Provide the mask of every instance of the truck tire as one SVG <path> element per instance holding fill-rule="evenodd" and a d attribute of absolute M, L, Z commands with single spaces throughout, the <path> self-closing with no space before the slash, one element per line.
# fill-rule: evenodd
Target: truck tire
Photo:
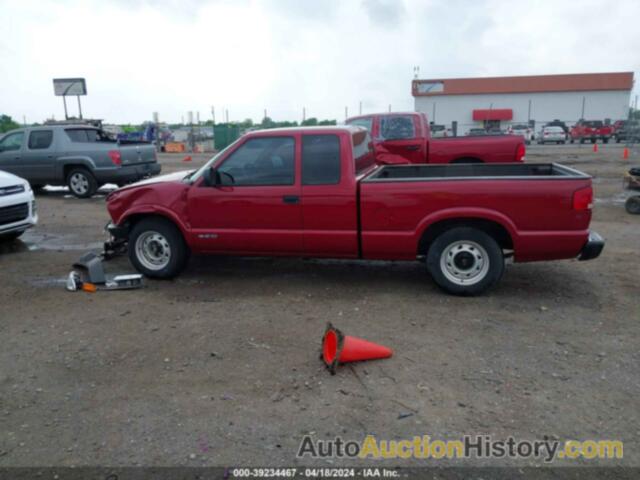
<path fill-rule="evenodd" d="M 90 198 L 97 190 L 98 186 L 95 178 L 88 169 L 81 167 L 77 167 L 70 170 L 67 176 L 66 183 L 71 193 L 78 198 Z"/>
<path fill-rule="evenodd" d="M 135 224 L 129 235 L 128 246 L 128 254 L 131 263 L 138 271 L 149 277 L 166 279 L 176 276 L 186 266 L 189 251 L 180 231 L 174 224 L 167 220 L 155 217 L 143 219 Z"/>
<path fill-rule="evenodd" d="M 494 238 L 480 230 L 468 227 L 456 227 L 442 233 L 435 239 L 429 248 L 427 255 L 427 269 L 438 286 L 449 293 L 457 295 L 476 295 L 483 292 L 495 284 L 502 277 L 504 270 L 504 258 L 502 250 Z"/>
<path fill-rule="evenodd" d="M 628 198 L 625 203 L 625 208 L 628 213 L 633 214 L 640 214 L 640 196 L 636 195 Z"/>
<path fill-rule="evenodd" d="M 609 138 L 603 138 L 603 140 L 602 140 L 604 144 L 607 144 L 609 142 Z"/>

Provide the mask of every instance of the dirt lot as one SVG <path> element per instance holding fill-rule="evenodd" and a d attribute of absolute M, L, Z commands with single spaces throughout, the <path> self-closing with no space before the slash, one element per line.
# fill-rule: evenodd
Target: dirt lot
<path fill-rule="evenodd" d="M 500 285 L 482 298 L 455 298 L 439 292 L 420 263 L 319 261 L 294 259 L 192 258 L 189 268 L 175 281 L 148 281 L 144 290 L 90 294 L 65 292 L 64 281 L 73 261 L 105 240 L 101 229 L 108 220 L 103 196 L 81 201 L 57 190 L 38 195 L 40 225 L 0 253 L 0 466 L 59 465 L 331 465 L 329 460 L 295 460 L 302 436 L 362 440 L 368 432 L 386 440 L 429 434 L 435 439 L 455 439 L 464 434 L 490 434 L 499 439 L 623 439 L 625 459 L 600 464 L 640 465 L 640 353 L 640 270 L 638 266 L 640 219 L 624 213 L 621 177 L 625 168 L 620 147 L 605 144 L 594 154 L 589 146 L 530 146 L 527 161 L 557 161 L 593 174 L 597 197 L 593 227 L 608 240 L 602 257 L 592 262 L 571 261 L 510 265 Z M 318 357 L 321 337 L 327 320 L 351 334 L 389 345 L 397 352 L 392 359 L 343 367 L 331 377 Z M 181 163 L 182 156 L 164 155 L 161 160 L 165 172 L 203 164 L 205 156 L 195 156 L 191 164 Z M 125 257 L 107 264 L 110 272 L 132 271 Z"/>

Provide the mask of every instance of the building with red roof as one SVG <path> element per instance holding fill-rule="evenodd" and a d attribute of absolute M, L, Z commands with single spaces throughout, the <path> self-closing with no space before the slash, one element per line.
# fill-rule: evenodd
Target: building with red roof
<path fill-rule="evenodd" d="M 599 73 L 496 77 L 429 79 L 415 79 L 412 83 L 412 94 L 415 100 L 415 110 L 426 113 L 431 122 L 447 125 L 457 121 L 459 131 L 474 127 L 505 127 L 511 124 L 533 122 L 538 125 L 557 119 L 570 125 L 582 118 L 589 120 L 615 121 L 627 117 L 634 80 L 633 72 Z"/>

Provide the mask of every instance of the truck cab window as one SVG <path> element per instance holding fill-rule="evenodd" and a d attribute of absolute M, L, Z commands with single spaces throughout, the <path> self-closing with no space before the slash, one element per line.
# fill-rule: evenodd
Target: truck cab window
<path fill-rule="evenodd" d="M 3 138 L 0 142 L 0 151 L 15 151 L 21 149 L 24 137 L 24 132 L 15 132 L 17 133 L 10 134 Z"/>
<path fill-rule="evenodd" d="M 115 141 L 106 134 L 106 133 L 94 128 L 77 128 L 73 129 L 66 129 L 65 131 L 70 140 L 74 143 L 83 143 L 106 142 L 113 142 Z"/>
<path fill-rule="evenodd" d="M 366 117 L 364 118 L 358 118 L 348 121 L 347 124 L 357 126 L 363 127 L 367 129 L 370 133 L 372 130 L 373 117 Z"/>
<path fill-rule="evenodd" d="M 222 173 L 227 174 L 232 180 L 233 185 L 244 186 L 294 185 L 295 177 L 295 160 L 294 148 L 295 142 L 292 137 L 265 137 L 250 139 L 229 156 L 217 170 Z"/>
<path fill-rule="evenodd" d="M 399 140 L 412 139 L 416 137 L 414 122 L 412 116 L 406 115 L 399 115 L 397 116 L 382 116 L 380 120 L 380 135 L 383 140 Z"/>
<path fill-rule="evenodd" d="M 340 156 L 340 141 L 337 135 L 304 135 L 302 142 L 302 185 L 319 185 L 338 184 L 340 180 L 341 161 Z"/>
<path fill-rule="evenodd" d="M 29 134 L 28 147 L 30 150 L 41 149 L 46 149 L 50 147 L 52 143 L 53 136 L 53 132 L 50 130 L 43 130 L 39 131 L 33 131 Z"/>

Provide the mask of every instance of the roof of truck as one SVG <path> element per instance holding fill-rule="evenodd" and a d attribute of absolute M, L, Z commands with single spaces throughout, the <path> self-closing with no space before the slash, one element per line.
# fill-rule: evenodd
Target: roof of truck
<path fill-rule="evenodd" d="M 326 126 L 309 126 L 287 127 L 270 129 L 254 130 L 246 133 L 246 135 L 250 136 L 258 134 L 261 135 L 267 134 L 274 135 L 285 133 L 290 134 L 300 132 L 306 133 L 317 132 L 325 133 L 332 132 L 347 132 L 354 133 L 365 129 L 362 127 L 350 125 L 330 125 Z"/>

